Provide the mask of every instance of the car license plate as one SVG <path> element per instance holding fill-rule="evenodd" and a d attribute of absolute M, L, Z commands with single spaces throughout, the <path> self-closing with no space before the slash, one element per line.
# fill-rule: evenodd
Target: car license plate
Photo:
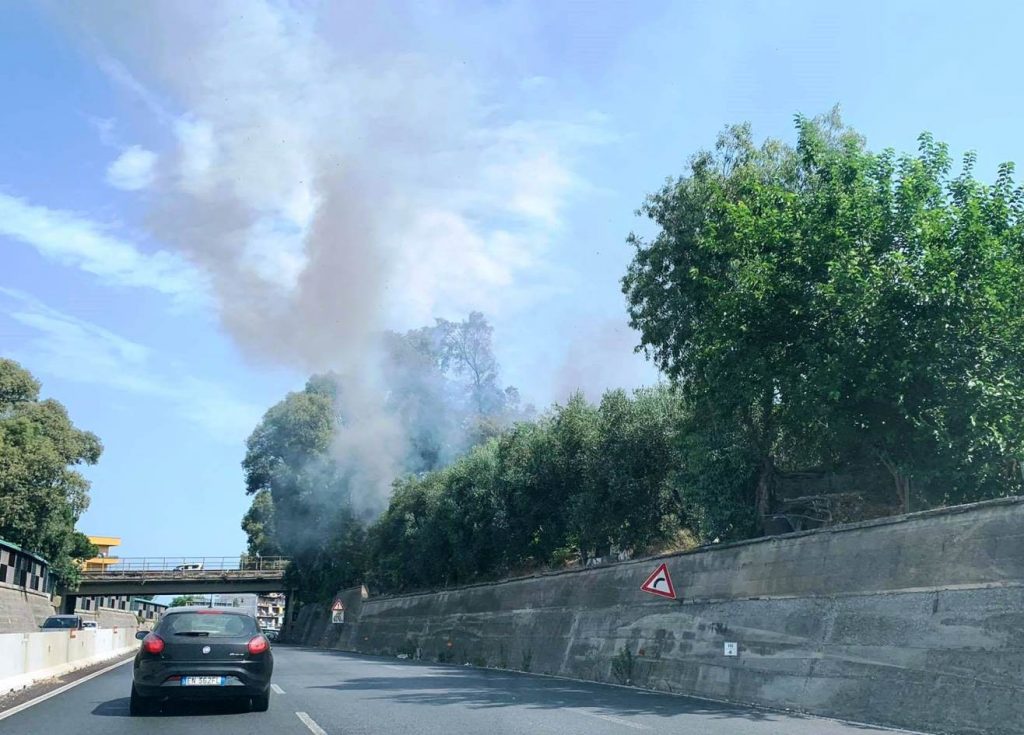
<path fill-rule="evenodd" d="M 187 676 L 181 678 L 182 686 L 223 686 L 225 678 L 220 676 Z"/>

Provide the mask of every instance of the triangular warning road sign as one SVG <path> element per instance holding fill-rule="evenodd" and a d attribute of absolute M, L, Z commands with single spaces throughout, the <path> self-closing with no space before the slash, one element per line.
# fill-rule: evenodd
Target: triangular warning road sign
<path fill-rule="evenodd" d="M 332 611 L 344 611 L 345 609 L 343 602 L 340 600 L 335 600 L 335 601 L 332 607 Z"/>
<path fill-rule="evenodd" d="M 676 595 L 675 590 L 665 563 L 662 563 L 646 580 L 641 586 L 641 590 L 652 594 L 672 599 L 675 599 Z"/>

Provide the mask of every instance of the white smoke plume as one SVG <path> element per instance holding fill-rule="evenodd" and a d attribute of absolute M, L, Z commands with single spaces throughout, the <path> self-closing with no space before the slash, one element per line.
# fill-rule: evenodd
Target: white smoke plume
<path fill-rule="evenodd" d="M 537 268 L 559 227 L 563 205 L 582 185 L 570 166 L 576 149 L 600 140 L 600 121 L 552 116 L 523 120 L 509 115 L 505 89 L 491 89 L 477 66 L 449 52 L 437 34 L 447 12 L 456 36 L 462 12 L 442 4 L 421 13 L 414 4 L 398 10 L 369 4 L 276 3 L 253 0 L 230 2 L 136 2 L 129 0 L 60 7 L 54 11 L 73 28 L 116 86 L 148 112 L 166 144 L 155 159 L 148 221 L 157 240 L 180 251 L 211 276 L 222 323 L 248 356 L 309 371 L 335 370 L 346 377 L 342 408 L 351 427 L 340 435 L 338 452 L 366 473 L 365 488 L 381 502 L 402 452 L 399 430 L 383 408 L 375 339 L 384 327 L 405 327 L 478 309 L 492 312 L 530 298 L 518 285 L 521 275 Z"/>

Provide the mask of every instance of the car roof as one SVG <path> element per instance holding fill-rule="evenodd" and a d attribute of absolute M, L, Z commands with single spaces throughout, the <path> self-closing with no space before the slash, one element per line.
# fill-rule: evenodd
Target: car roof
<path fill-rule="evenodd" d="M 48 617 L 47 619 L 76 619 L 80 617 L 79 615 L 75 614 L 56 614 Z"/>

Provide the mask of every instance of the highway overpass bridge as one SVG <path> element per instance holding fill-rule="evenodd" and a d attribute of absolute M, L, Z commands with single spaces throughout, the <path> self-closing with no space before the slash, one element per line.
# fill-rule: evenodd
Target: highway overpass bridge
<path fill-rule="evenodd" d="M 167 595 L 225 593 L 252 593 L 285 591 L 284 574 L 290 560 L 283 557 L 235 557 L 187 557 L 123 558 L 101 570 L 82 571 L 78 589 L 65 595 L 65 598 L 110 595 Z"/>

